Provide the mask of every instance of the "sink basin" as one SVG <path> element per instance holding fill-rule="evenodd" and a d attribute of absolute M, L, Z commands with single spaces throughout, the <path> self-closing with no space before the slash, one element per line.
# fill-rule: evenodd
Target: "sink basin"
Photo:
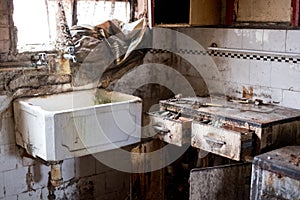
<path fill-rule="evenodd" d="M 14 108 L 15 127 L 17 144 L 26 149 L 29 154 L 47 161 L 57 161 L 65 159 L 109 150 L 118 148 L 139 142 L 141 137 L 141 121 L 142 103 L 140 98 L 122 93 L 105 91 L 100 89 L 89 89 L 91 90 L 76 91 L 38 97 L 22 98 L 15 100 L 13 104 Z"/>

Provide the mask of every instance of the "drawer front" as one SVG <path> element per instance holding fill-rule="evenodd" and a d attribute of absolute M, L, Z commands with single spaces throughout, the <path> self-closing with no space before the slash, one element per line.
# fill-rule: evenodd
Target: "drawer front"
<path fill-rule="evenodd" d="M 155 113 L 151 113 L 149 114 L 150 118 L 150 126 L 151 132 L 155 132 L 155 138 L 159 138 L 161 140 L 174 145 L 181 146 L 184 144 L 190 144 L 191 138 L 191 119 L 184 118 L 180 118 L 176 120 L 172 119 L 170 119 L 159 116 Z"/>
<path fill-rule="evenodd" d="M 252 138 L 253 132 L 247 130 L 241 132 L 235 131 L 228 129 L 214 127 L 210 125 L 204 124 L 197 122 L 192 122 L 191 144 L 192 146 L 203 150 L 223 156 L 237 161 L 241 160 L 242 153 L 248 149 L 252 149 Z"/>

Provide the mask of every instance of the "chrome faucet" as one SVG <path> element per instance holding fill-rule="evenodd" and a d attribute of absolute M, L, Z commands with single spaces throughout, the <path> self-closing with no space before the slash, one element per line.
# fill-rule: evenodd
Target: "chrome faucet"
<path fill-rule="evenodd" d="M 70 60 L 74 63 L 78 62 L 77 61 L 77 59 L 75 55 L 75 47 L 73 46 L 68 46 L 65 50 L 66 53 L 63 54 L 63 58 L 66 59 Z"/>
<path fill-rule="evenodd" d="M 37 67 L 37 66 L 48 65 L 47 56 L 47 54 L 43 52 L 44 53 L 41 53 L 34 55 L 31 56 L 31 62 L 32 66 Z"/>

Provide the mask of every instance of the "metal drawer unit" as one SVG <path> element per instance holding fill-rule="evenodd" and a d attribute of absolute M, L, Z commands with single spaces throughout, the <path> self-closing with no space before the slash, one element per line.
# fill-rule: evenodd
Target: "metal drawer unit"
<path fill-rule="evenodd" d="M 299 200 L 300 198 L 300 146 L 288 146 L 283 148 L 272 151 L 258 156 L 254 158 L 252 166 L 251 190 L 250 199 L 252 200 L 275 199 L 281 200 L 285 199 L 294 200 Z"/>
<path fill-rule="evenodd" d="M 160 108 L 161 112 L 166 111 L 174 113 L 174 115 L 183 116 L 193 120 L 191 131 L 191 145 L 198 148 L 235 160 L 244 160 L 244 156 L 254 156 L 266 151 L 268 151 L 285 146 L 290 145 L 300 144 L 300 110 L 287 108 L 273 105 L 258 105 L 247 103 L 242 103 L 238 101 L 231 102 L 226 99 L 218 97 L 201 98 L 199 97 L 164 100 L 160 100 Z M 159 136 L 162 140 L 169 142 L 168 138 Z M 164 123 L 169 120 L 163 120 L 160 126 L 165 127 Z M 214 123 L 220 124 L 217 127 Z"/>
<path fill-rule="evenodd" d="M 231 126 L 227 125 L 223 125 L 222 127 L 214 127 L 208 124 L 204 124 L 200 122 L 193 121 L 192 125 L 191 140 L 191 145 L 194 147 L 213 153 L 235 160 L 239 161 L 246 156 L 251 156 L 253 151 L 254 141 L 253 136 L 254 132 L 248 129 Z"/>
<path fill-rule="evenodd" d="M 183 117 L 179 117 L 176 113 L 172 113 L 167 111 L 161 111 L 157 112 L 149 113 L 150 121 L 150 128 L 156 133 L 155 136 L 161 140 L 174 145 L 181 146 L 184 144 L 190 144 L 191 138 L 191 125 L 192 119 L 187 118 Z"/>

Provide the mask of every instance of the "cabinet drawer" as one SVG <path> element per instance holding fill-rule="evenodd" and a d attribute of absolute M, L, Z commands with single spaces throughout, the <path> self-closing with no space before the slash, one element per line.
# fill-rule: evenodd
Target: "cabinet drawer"
<path fill-rule="evenodd" d="M 155 112 L 149 113 L 150 119 L 150 126 L 151 132 L 152 132 L 156 133 L 154 137 L 166 142 L 172 144 L 179 146 L 181 146 L 184 144 L 190 144 L 191 138 L 191 125 L 192 119 L 187 118 L 183 117 L 171 117 L 176 115 L 176 114 L 166 111 L 158 111 L 160 112 Z M 171 114 L 171 116 L 168 115 Z"/>
<path fill-rule="evenodd" d="M 245 128 L 235 127 L 225 125 L 219 128 L 208 124 L 204 124 L 199 122 L 193 121 L 191 131 L 192 129 L 191 138 L 191 145 L 194 147 L 213 153 L 235 160 L 239 161 L 243 157 L 247 155 L 249 156 L 252 155 L 252 149 L 254 144 L 253 140 L 253 136 L 254 132 Z"/>

